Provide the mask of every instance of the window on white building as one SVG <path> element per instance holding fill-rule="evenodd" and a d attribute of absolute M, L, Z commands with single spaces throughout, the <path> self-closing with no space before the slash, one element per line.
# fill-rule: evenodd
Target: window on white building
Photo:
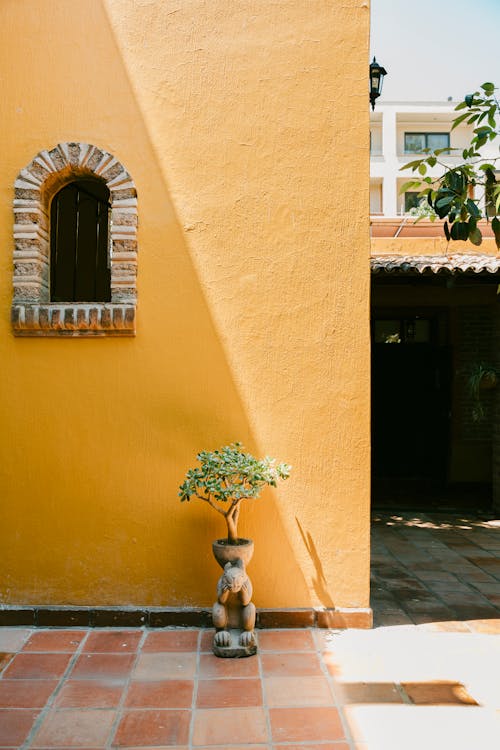
<path fill-rule="evenodd" d="M 417 208 L 420 202 L 419 193 L 412 191 L 408 191 L 404 193 L 404 212 L 407 213 L 413 208 Z"/>
<path fill-rule="evenodd" d="M 485 194 L 485 207 L 486 215 L 491 218 L 497 215 L 496 206 L 496 201 L 497 197 L 494 191 L 497 185 L 500 181 L 500 171 L 496 171 L 493 173 L 494 177 L 494 181 L 488 181 L 486 185 Z"/>
<path fill-rule="evenodd" d="M 380 181 L 370 180 L 370 214 L 382 214 L 382 182 Z"/>
<path fill-rule="evenodd" d="M 420 153 L 425 149 L 435 150 L 444 148 L 445 149 L 450 147 L 450 133 L 448 132 L 435 133 L 427 132 L 405 132 L 404 137 L 404 149 L 405 153 Z"/>

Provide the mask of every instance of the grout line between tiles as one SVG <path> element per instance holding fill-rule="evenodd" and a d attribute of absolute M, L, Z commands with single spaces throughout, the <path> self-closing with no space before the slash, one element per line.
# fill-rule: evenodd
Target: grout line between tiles
<path fill-rule="evenodd" d="M 389 563 L 391 558 L 402 568 L 409 577 L 414 578 L 414 573 L 411 568 L 411 562 L 400 556 L 387 545 L 386 540 L 382 538 L 380 542 L 384 549 L 382 553 Z M 425 613 L 414 612 L 406 606 L 406 603 L 396 598 L 390 589 L 385 588 L 383 575 L 374 585 L 381 585 L 384 591 L 388 591 L 396 602 L 397 608 L 415 624 L 419 624 L 420 615 Z M 455 619 L 463 620 L 456 612 L 454 606 L 440 593 L 429 587 L 430 581 L 419 579 L 420 583 L 426 591 L 431 593 L 433 600 L 448 609 Z M 399 529 L 391 527 L 389 541 L 401 542 L 402 538 L 417 551 L 422 549 L 417 540 L 410 538 L 414 535 L 401 536 Z M 494 607 L 490 601 L 480 592 L 475 589 L 470 583 L 462 578 L 459 571 L 452 573 L 457 578 L 457 582 L 467 587 L 470 593 L 479 594 L 484 601 L 484 606 Z M 446 562 L 439 557 L 439 549 L 437 555 L 429 554 L 432 559 L 436 563 L 436 567 L 446 568 Z M 489 573 L 475 563 L 471 563 L 458 552 L 455 553 L 457 561 L 465 561 L 483 572 Z M 455 552 L 445 541 L 441 543 L 448 552 Z M 421 518 L 432 522 L 432 518 L 427 514 L 421 514 Z M 383 522 L 385 530 L 387 530 L 387 517 Z M 378 611 L 374 607 L 374 616 L 376 620 Z M 430 530 L 430 539 L 435 537 Z M 372 531 L 372 536 L 377 533 Z M 384 518 L 383 513 L 380 518 Z"/>
<path fill-rule="evenodd" d="M 196 658 L 195 672 L 193 676 L 193 688 L 191 710 L 188 737 L 188 746 L 190 750 L 193 748 L 193 741 L 194 729 L 196 714 L 196 706 L 198 694 L 201 654 L 201 645 L 203 633 L 203 629 L 199 629 L 197 641 Z"/>
<path fill-rule="evenodd" d="M 347 718 L 344 712 L 344 707 L 338 699 L 337 692 L 336 682 L 333 675 L 330 672 L 324 658 L 324 650 L 322 650 L 321 646 L 317 646 L 318 656 L 323 673 L 327 680 L 331 696 L 332 696 L 332 701 L 338 712 L 340 720 L 345 736 L 345 741 L 349 746 L 350 750 L 355 750 L 355 745 L 354 741 Z M 331 634 L 335 635 L 335 631 L 330 630 Z M 339 635 L 341 631 L 337 631 L 336 635 Z"/>
<path fill-rule="evenodd" d="M 262 700 L 262 706 L 264 714 L 267 733 L 268 747 L 272 746 L 273 740 L 270 716 L 270 712 L 268 704 L 267 693 L 265 689 L 263 667 L 261 657 L 261 653 L 259 648 L 258 637 L 257 638 L 257 652 L 254 658 L 257 658 L 258 668 L 258 672 L 261 690 Z"/>
<path fill-rule="evenodd" d="M 147 637 L 147 632 L 145 625 L 142 628 L 142 635 L 137 645 L 136 656 L 128 674 L 128 678 L 123 685 L 122 694 L 121 698 L 115 710 L 116 712 L 115 720 L 110 729 L 105 749 L 112 748 L 114 739 L 120 722 L 123 717 L 123 709 L 130 684 L 132 680 L 132 676 L 140 655 L 142 652 L 142 647 Z"/>
<path fill-rule="evenodd" d="M 72 655 L 64 672 L 61 676 L 55 689 L 45 704 L 20 750 L 25 750 L 30 747 L 32 742 L 45 720 L 48 714 L 53 707 L 58 696 L 67 678 L 70 674 L 78 658 L 81 654 L 85 643 L 89 635 L 90 630 L 86 629 L 78 631 L 77 627 L 71 630 L 85 633 L 84 637 Z M 46 652 L 49 653 L 57 653 L 55 652 Z"/>
<path fill-rule="evenodd" d="M 14 651 L 7 651 L 3 653 L 7 653 L 12 654 L 12 658 L 6 662 L 0 671 L 0 678 L 2 680 L 3 674 L 8 667 L 11 663 L 14 657 L 20 652 L 35 630 L 33 629 L 27 629 L 24 639 L 19 647 Z M 18 628 L 21 630 L 24 628 Z"/>

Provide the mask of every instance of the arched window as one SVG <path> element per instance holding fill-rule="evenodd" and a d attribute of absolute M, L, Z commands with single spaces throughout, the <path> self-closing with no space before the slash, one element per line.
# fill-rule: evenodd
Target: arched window
<path fill-rule="evenodd" d="M 15 183 L 14 214 L 14 262 L 12 318 L 13 333 L 17 336 L 135 336 L 137 253 L 137 196 L 134 183 L 122 164 L 109 153 L 92 145 L 81 143 L 61 143 L 49 151 L 42 151 L 20 173 Z"/>
<path fill-rule="evenodd" d="M 71 182 L 61 189 L 52 199 L 50 214 L 50 298 L 52 302 L 107 302 L 111 301 L 111 283 L 109 249 L 109 191 L 104 182 L 97 180 L 83 179 Z"/>

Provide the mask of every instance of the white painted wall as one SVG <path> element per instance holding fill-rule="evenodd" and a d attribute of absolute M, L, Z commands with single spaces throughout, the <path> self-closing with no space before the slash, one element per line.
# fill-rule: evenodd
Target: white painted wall
<path fill-rule="evenodd" d="M 382 185 L 382 208 L 384 216 L 395 217 L 403 213 L 404 197 L 398 193 L 401 185 L 412 177 L 411 170 L 401 172 L 401 166 L 419 157 L 417 154 L 404 154 L 404 132 L 450 132 L 450 148 L 459 150 L 453 153 L 439 157 L 447 164 L 459 163 L 463 161 L 462 150 L 469 144 L 471 128 L 463 124 L 451 132 L 452 121 L 457 115 L 454 108 L 458 102 L 377 102 L 376 109 L 371 116 L 371 124 L 372 142 L 370 164 L 371 185 Z M 485 156 L 498 156 L 498 145 L 494 142 L 486 145 L 482 150 Z M 442 172 L 442 168 L 438 165 L 428 171 L 428 175 L 438 177 Z M 373 208 L 377 205 L 374 197 L 372 205 L 372 190 L 370 190 L 370 207 L 372 212 L 380 213 Z"/>

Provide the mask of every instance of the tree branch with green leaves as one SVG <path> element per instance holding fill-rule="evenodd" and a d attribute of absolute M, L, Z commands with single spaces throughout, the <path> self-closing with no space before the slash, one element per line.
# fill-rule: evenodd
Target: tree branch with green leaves
<path fill-rule="evenodd" d="M 420 198 L 426 200 L 429 206 L 440 219 L 444 219 L 444 232 L 448 240 L 468 240 L 478 247 L 483 239 L 478 222 L 483 219 L 491 223 L 496 245 L 500 251 L 500 184 L 497 180 L 498 161 L 500 157 L 486 158 L 482 156 L 481 149 L 500 135 L 500 106 L 496 93 L 497 89 L 493 83 L 488 82 L 481 85 L 480 90 L 468 95 L 454 109 L 461 112 L 453 121 L 451 131 L 464 123 L 473 127 L 469 145 L 462 152 L 463 164 L 451 165 L 443 160 L 441 156 L 460 149 L 422 149 L 424 156 L 403 166 L 402 170 L 411 170 L 415 177 L 403 185 L 400 192 L 418 189 Z M 441 176 L 435 177 L 428 174 L 428 170 L 437 166 L 443 169 Z"/>
<path fill-rule="evenodd" d="M 207 503 L 215 510 L 224 516 L 227 527 L 229 544 L 238 544 L 238 524 L 241 502 L 246 499 L 257 498 L 265 486 L 276 487 L 279 480 L 286 480 L 290 474 L 291 467 L 284 463 L 277 464 L 274 458 L 257 459 L 250 454 L 243 452 L 243 446 L 239 443 L 234 443 L 212 452 L 203 451 L 196 455 L 201 467 L 189 469 L 178 493 L 181 501 L 189 501 L 193 496 Z"/>

